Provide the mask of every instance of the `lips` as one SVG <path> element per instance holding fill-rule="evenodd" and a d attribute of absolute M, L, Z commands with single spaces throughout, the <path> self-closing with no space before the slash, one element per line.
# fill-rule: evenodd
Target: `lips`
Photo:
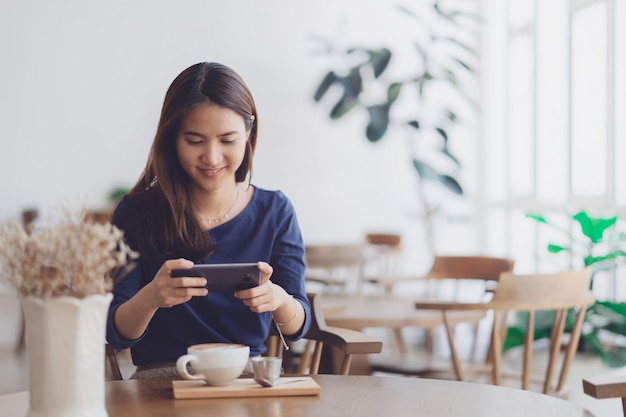
<path fill-rule="evenodd" d="M 199 168 L 200 174 L 206 177 L 215 177 L 221 174 L 225 169 L 225 166 L 221 168 L 212 169 L 206 168 Z"/>

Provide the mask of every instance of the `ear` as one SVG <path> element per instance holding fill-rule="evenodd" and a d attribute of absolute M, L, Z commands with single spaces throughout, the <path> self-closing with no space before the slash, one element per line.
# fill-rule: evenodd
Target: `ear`
<path fill-rule="evenodd" d="M 247 129 L 248 135 L 247 140 L 251 139 L 250 138 L 250 136 L 255 119 L 256 121 L 255 115 L 251 115 L 249 116 L 250 128 Z"/>

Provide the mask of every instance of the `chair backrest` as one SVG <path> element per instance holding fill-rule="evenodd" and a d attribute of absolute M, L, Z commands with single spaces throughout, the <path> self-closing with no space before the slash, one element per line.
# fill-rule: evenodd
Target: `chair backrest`
<path fill-rule="evenodd" d="M 430 269 L 424 277 L 426 296 L 459 298 L 468 297 L 475 300 L 477 296 L 490 294 L 497 285 L 501 273 L 513 271 L 515 263 L 513 259 L 477 255 L 473 256 L 447 256 L 437 255 L 434 259 Z M 446 281 L 447 285 L 443 285 L 442 281 Z"/>
<path fill-rule="evenodd" d="M 528 315 L 523 355 L 523 370 L 521 376 L 521 389 L 530 388 L 535 325 L 535 312 L 540 311 L 554 311 L 550 339 L 549 356 L 544 376 L 537 381 L 542 386 L 541 391 L 545 394 L 562 395 L 565 380 L 578 345 L 586 309 L 595 301 L 589 290 L 592 269 L 585 270 L 546 274 L 518 275 L 508 272 L 502 274 L 493 298 L 489 304 L 496 311 L 525 311 Z M 491 351 L 493 362 L 493 379 L 496 384 L 501 384 L 501 361 L 503 337 L 499 324 L 500 315 L 494 314 Z M 566 319 L 570 309 L 576 315 L 572 329 L 566 329 Z M 558 371 L 559 354 L 564 346 L 565 351 Z M 565 344 L 563 335 L 566 330 L 571 335 Z M 552 380 L 558 376 L 558 381 L 555 386 Z"/>
<path fill-rule="evenodd" d="M 365 257 L 364 249 L 365 245 L 361 243 L 348 243 L 344 244 L 305 245 L 306 279 L 308 283 L 316 282 L 322 285 L 321 292 L 330 289 L 338 289 L 342 291 L 356 291 L 361 288 L 362 280 L 362 274 Z"/>
<path fill-rule="evenodd" d="M 310 330 L 303 336 L 303 343 L 299 344 L 301 349 L 294 354 L 293 345 L 289 351 L 285 352 L 276 329 L 274 325 L 266 343 L 268 349 L 265 355 L 283 357 L 285 360 L 285 371 L 289 373 L 304 374 L 317 374 L 324 363 L 328 373 L 348 375 L 353 355 L 358 354 L 371 354 L 380 353 L 382 349 L 382 341 L 360 331 L 335 327 L 327 326 L 323 315 L 321 294 L 308 292 L 307 296 L 311 305 L 312 320 Z M 325 351 L 325 358 L 321 355 Z M 322 349 L 326 346 L 330 349 Z"/>
<path fill-rule="evenodd" d="M 308 292 L 307 296 L 311 305 L 312 322 L 311 327 L 304 337 L 304 348 L 294 355 L 294 347 L 292 343 L 287 354 L 284 349 L 281 338 L 275 326 L 271 327 L 270 335 L 266 341 L 267 351 L 264 355 L 284 357 L 286 372 L 301 374 L 317 374 L 324 359 L 330 372 L 345 375 L 349 373 L 352 356 L 356 354 L 371 354 L 380 353 L 382 349 L 382 342 L 374 337 L 358 331 L 353 330 L 327 326 L 323 314 L 320 294 Z M 107 344 L 106 349 L 106 358 L 111 369 L 111 379 L 118 380 L 124 379 L 117 358 L 118 352 Z M 332 348 L 324 351 L 328 353 L 324 358 L 322 354 L 324 346 Z M 289 366 L 294 362 L 295 366 Z"/>
<path fill-rule="evenodd" d="M 401 243 L 402 239 L 400 234 L 388 233 L 367 233 L 365 237 L 366 250 L 366 256 L 363 273 L 365 281 L 375 283 L 397 276 L 403 251 Z"/>
<path fill-rule="evenodd" d="M 368 244 L 386 246 L 392 248 L 399 248 L 401 243 L 401 235 L 392 233 L 366 233 L 366 241 Z"/>
<path fill-rule="evenodd" d="M 502 272 L 513 271 L 515 261 L 511 259 L 485 256 L 435 256 L 432 266 L 426 277 L 430 279 L 445 279 L 449 278 L 456 279 L 469 279 L 491 281 L 498 281 Z"/>

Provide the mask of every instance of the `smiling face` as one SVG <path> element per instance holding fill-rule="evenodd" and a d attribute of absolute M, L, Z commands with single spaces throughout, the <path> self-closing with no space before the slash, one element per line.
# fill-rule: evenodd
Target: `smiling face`
<path fill-rule="evenodd" d="M 188 174 L 192 181 L 194 192 L 202 192 L 213 191 L 226 187 L 232 187 L 235 183 L 235 173 L 241 164 L 244 158 L 249 133 L 246 129 L 243 117 L 234 111 L 207 101 L 196 106 L 185 116 L 180 125 L 176 140 L 176 147 L 179 161 L 184 171 Z"/>

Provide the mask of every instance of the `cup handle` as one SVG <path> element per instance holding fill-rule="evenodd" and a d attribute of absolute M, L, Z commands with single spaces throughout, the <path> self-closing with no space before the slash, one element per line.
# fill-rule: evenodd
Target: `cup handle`
<path fill-rule="evenodd" d="M 177 370 L 180 376 L 186 379 L 192 380 L 203 379 L 204 377 L 199 374 L 190 374 L 187 370 L 187 364 L 190 362 L 192 366 L 197 363 L 197 358 L 193 355 L 186 354 L 178 358 L 176 365 Z"/>

